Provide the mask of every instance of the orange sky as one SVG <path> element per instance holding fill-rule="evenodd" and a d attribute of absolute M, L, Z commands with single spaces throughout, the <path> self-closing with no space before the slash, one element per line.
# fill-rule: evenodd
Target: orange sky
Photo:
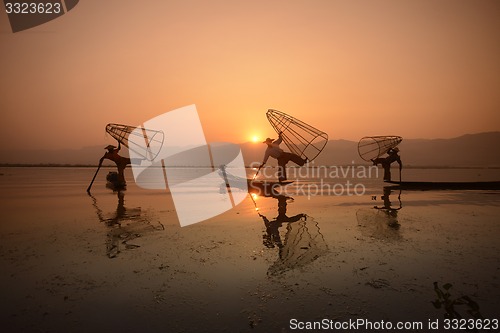
<path fill-rule="evenodd" d="M 366 135 L 394 134 L 409 138 L 448 138 L 467 133 L 500 130 L 500 1 L 421 0 L 417 1 L 336 1 L 332 0 L 242 1 L 162 1 L 84 0 L 65 16 L 38 27 L 12 34 L 5 13 L 0 13 L 0 58 L 2 66 L 0 78 L 0 115 L 1 119 L 0 148 L 73 148 L 109 143 L 103 132 L 108 122 L 136 125 L 167 111 L 196 103 L 208 141 L 248 142 L 254 135 L 263 138 L 274 134 L 265 117 L 268 108 L 274 108 L 295 116 L 327 132 L 330 138 L 356 140 Z"/>

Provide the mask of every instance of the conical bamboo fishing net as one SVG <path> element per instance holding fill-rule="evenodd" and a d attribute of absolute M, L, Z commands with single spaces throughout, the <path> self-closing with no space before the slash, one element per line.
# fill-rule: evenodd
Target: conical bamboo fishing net
<path fill-rule="evenodd" d="M 324 132 L 291 116 L 277 110 L 269 109 L 266 115 L 270 123 L 277 133 L 282 133 L 283 141 L 290 150 L 293 153 L 303 158 L 307 157 L 309 161 L 313 160 L 322 152 L 328 141 L 328 135 Z"/>
<path fill-rule="evenodd" d="M 402 141 L 402 137 L 398 136 L 371 136 L 369 137 L 364 137 L 359 141 L 358 146 L 358 152 L 360 156 L 363 160 L 368 161 L 379 157 L 385 154 L 389 149 L 394 148 Z"/>
<path fill-rule="evenodd" d="M 162 131 L 147 129 L 141 127 L 131 126 L 111 123 L 106 125 L 106 132 L 119 142 L 131 150 L 148 160 L 154 160 L 160 151 L 163 144 L 164 134 Z"/>

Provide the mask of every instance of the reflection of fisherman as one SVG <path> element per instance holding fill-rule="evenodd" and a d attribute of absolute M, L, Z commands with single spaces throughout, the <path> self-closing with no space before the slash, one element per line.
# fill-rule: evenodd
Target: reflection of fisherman
<path fill-rule="evenodd" d="M 391 174 L 390 170 L 391 164 L 396 161 L 399 165 L 400 175 L 401 177 L 402 163 L 400 157 L 398 154 L 399 150 L 396 146 L 395 148 L 392 148 L 387 151 L 388 156 L 384 158 L 378 158 L 370 160 L 372 161 L 374 165 L 381 164 L 384 169 L 384 180 L 389 181 L 391 180 Z"/>
<path fill-rule="evenodd" d="M 282 132 L 280 132 L 278 139 L 273 141 L 271 138 L 267 138 L 263 143 L 267 144 L 267 149 L 266 149 L 263 161 L 260 167 L 264 166 L 270 156 L 277 159 L 278 163 L 278 178 L 280 182 L 286 181 L 287 177 L 286 172 L 286 164 L 290 161 L 292 161 L 298 165 L 302 166 L 308 161 L 307 158 L 302 159 L 301 157 L 295 154 L 288 152 L 284 152 L 279 146 L 282 141 Z"/>
<path fill-rule="evenodd" d="M 286 214 L 287 208 L 287 200 L 291 199 L 293 198 L 286 196 L 282 195 L 278 195 L 273 197 L 278 200 L 278 216 L 271 221 L 270 221 L 263 215 L 260 212 L 259 215 L 263 220 L 266 227 L 266 235 L 263 236 L 263 243 L 266 247 L 271 248 L 275 247 L 275 245 L 281 248 L 285 245 L 282 244 L 281 238 L 279 233 L 279 229 L 284 222 L 289 223 L 296 222 L 302 219 L 306 220 L 306 214 L 298 214 L 289 218 Z"/>
<path fill-rule="evenodd" d="M 120 184 L 126 184 L 124 174 L 124 170 L 128 164 L 132 164 L 130 158 L 123 157 L 118 154 L 121 148 L 120 142 L 117 149 L 114 145 L 109 145 L 104 148 L 108 150 L 104 155 L 99 162 L 99 166 L 101 165 L 104 159 L 108 159 L 112 161 L 116 164 L 118 171 L 118 180 Z"/>
<path fill-rule="evenodd" d="M 375 206 L 374 205 L 374 209 L 382 210 L 386 213 L 388 220 L 388 225 L 394 229 L 398 229 L 400 225 L 399 224 L 397 219 L 398 213 L 398 211 L 402 208 L 402 204 L 401 199 L 399 194 L 398 198 L 399 202 L 399 206 L 398 208 L 394 208 L 391 201 L 390 200 L 390 195 L 392 192 L 389 188 L 385 187 L 384 188 L 384 194 L 381 198 L 383 201 L 383 207 Z"/>
<path fill-rule="evenodd" d="M 273 248 L 277 247 L 279 258 L 268 268 L 268 275 L 277 275 L 291 269 L 295 269 L 306 265 L 314 261 L 328 251 L 328 247 L 320 230 L 318 224 L 313 218 L 308 218 L 307 214 L 299 214 L 292 216 L 287 216 L 287 202 L 294 199 L 280 194 L 268 196 L 278 201 L 278 215 L 271 221 L 263 215 L 259 213 L 265 224 L 266 230 L 263 236 L 263 244 L 268 248 Z M 279 230 L 285 223 L 286 233 L 282 242 Z"/>
<path fill-rule="evenodd" d="M 120 244 L 124 244 L 126 249 L 131 249 L 139 247 L 138 245 L 128 244 L 128 242 L 140 236 L 140 234 L 127 231 L 128 227 L 122 227 L 122 221 L 132 221 L 141 218 L 141 208 L 129 209 L 125 208 L 124 192 L 122 191 L 117 192 L 118 204 L 114 216 L 107 218 L 97 204 L 97 200 L 92 196 L 91 196 L 94 202 L 93 204 L 96 209 L 97 215 L 100 221 L 110 228 L 107 234 L 106 249 L 106 253 L 109 258 L 116 258 L 120 252 Z"/>
<path fill-rule="evenodd" d="M 117 193 L 118 200 L 118 204 L 114 213 L 110 217 L 110 214 L 105 214 L 99 206 L 95 197 L 91 195 L 93 202 L 99 221 L 105 224 L 108 228 L 106 244 L 106 253 L 109 258 L 114 258 L 118 256 L 122 247 L 128 250 L 140 247 L 141 245 L 131 244 L 132 241 L 140 237 L 148 232 L 159 230 L 164 230 L 164 226 L 159 221 L 154 225 L 147 214 L 143 214 L 140 207 L 134 208 L 125 208 L 125 192 L 119 190 Z"/>

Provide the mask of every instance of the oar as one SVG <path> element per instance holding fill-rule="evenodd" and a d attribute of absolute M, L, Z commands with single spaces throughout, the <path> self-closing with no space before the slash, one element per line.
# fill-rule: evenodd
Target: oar
<path fill-rule="evenodd" d="M 102 164 L 102 161 L 100 161 L 100 162 L 97 169 L 89 186 L 87 189 L 87 193 L 91 194 L 90 193 L 90 191 L 94 181 L 99 171 Z"/>

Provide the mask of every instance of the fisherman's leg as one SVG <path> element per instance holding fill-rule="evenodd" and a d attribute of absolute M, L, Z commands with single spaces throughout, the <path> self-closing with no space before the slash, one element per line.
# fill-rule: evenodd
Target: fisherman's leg
<path fill-rule="evenodd" d="M 292 153 L 286 152 L 284 152 L 280 158 L 285 160 L 286 161 L 285 164 L 291 161 L 300 166 L 302 166 L 308 161 L 307 158 L 304 158 L 304 159 L 297 155 Z"/>
<path fill-rule="evenodd" d="M 286 172 L 286 164 L 288 161 L 289 160 L 285 157 L 286 158 L 280 158 L 282 157 L 278 158 L 278 178 L 279 182 L 281 182 L 286 181 L 287 177 Z"/>
<path fill-rule="evenodd" d="M 289 159 L 295 163 L 296 164 L 300 166 L 302 166 L 307 162 L 307 158 L 304 158 L 304 159 L 299 156 L 295 154 L 291 154 L 290 152 L 289 157 Z"/>
<path fill-rule="evenodd" d="M 384 165 L 384 180 L 389 181 L 391 180 L 391 178 L 390 165 Z"/>
<path fill-rule="evenodd" d="M 126 169 L 126 164 L 119 164 L 118 166 L 117 164 L 118 174 L 118 179 L 120 183 L 124 184 L 126 183 L 124 173 L 125 167 Z"/>
<path fill-rule="evenodd" d="M 119 172 L 119 181 L 121 184 L 125 184 L 126 183 L 124 175 L 124 169 L 120 169 Z"/>

